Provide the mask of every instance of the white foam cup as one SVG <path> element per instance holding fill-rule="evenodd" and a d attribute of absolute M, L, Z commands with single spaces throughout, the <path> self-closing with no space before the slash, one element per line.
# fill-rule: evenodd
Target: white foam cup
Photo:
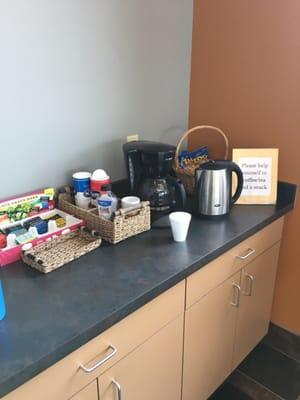
<path fill-rule="evenodd" d="M 191 214 L 190 214 L 186 212 L 174 212 L 169 214 L 169 218 L 172 232 L 174 241 L 178 242 L 182 242 L 186 240 L 187 235 L 191 219 Z"/>

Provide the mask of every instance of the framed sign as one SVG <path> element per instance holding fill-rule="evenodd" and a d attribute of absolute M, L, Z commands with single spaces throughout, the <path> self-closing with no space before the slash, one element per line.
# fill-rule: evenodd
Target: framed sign
<path fill-rule="evenodd" d="M 243 173 L 244 181 L 243 189 L 240 197 L 236 203 L 239 204 L 275 204 L 277 199 L 278 162 L 278 149 L 233 149 L 233 161 L 239 165 Z"/>

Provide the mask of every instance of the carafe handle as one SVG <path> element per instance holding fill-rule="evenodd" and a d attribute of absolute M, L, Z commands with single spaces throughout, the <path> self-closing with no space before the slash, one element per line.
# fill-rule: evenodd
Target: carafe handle
<path fill-rule="evenodd" d="M 244 180 L 243 178 L 243 174 L 240 168 L 236 163 L 232 162 L 231 163 L 231 171 L 235 173 L 237 176 L 237 187 L 235 192 L 231 200 L 231 204 L 233 204 L 237 201 L 241 194 L 243 187 Z"/>
<path fill-rule="evenodd" d="M 169 176 L 168 179 L 172 187 L 174 187 L 175 191 L 175 194 L 179 197 L 181 201 L 181 205 L 180 205 L 176 208 L 183 209 L 184 209 L 186 205 L 186 192 L 183 184 L 178 179 L 171 176 Z M 176 200 L 174 200 L 174 205 L 176 204 Z"/>
<path fill-rule="evenodd" d="M 203 168 L 202 170 L 200 165 L 195 171 L 195 183 L 193 197 L 193 209 L 195 213 L 199 213 L 200 201 L 200 189 L 201 181 L 203 173 Z"/>

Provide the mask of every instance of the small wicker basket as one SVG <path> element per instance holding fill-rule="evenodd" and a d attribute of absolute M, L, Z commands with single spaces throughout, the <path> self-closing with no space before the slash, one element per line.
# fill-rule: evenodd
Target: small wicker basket
<path fill-rule="evenodd" d="M 174 163 L 173 167 L 175 172 L 176 172 L 177 176 L 182 182 L 188 194 L 193 194 L 195 186 L 195 170 L 198 166 L 207 161 L 207 158 L 199 162 L 198 165 L 193 168 L 184 168 L 180 166 L 179 162 L 179 158 L 181 147 L 184 141 L 187 140 L 189 135 L 196 132 L 196 131 L 205 130 L 209 129 L 214 131 L 221 135 L 224 140 L 225 144 L 225 152 L 224 159 L 226 160 L 228 157 L 228 150 L 229 146 L 228 139 L 224 132 L 220 129 L 216 127 L 208 125 L 201 125 L 190 129 L 184 133 L 178 142 L 175 154 Z"/>
<path fill-rule="evenodd" d="M 60 236 L 49 241 L 44 242 L 23 253 L 22 258 L 25 263 L 43 273 L 49 273 L 78 258 L 92 251 L 101 245 L 101 238 L 96 234 L 91 234 L 86 228 L 65 234 L 60 235 Z"/>
<path fill-rule="evenodd" d="M 95 208 L 87 210 L 77 207 L 74 203 L 74 197 L 69 193 L 60 193 L 58 200 L 59 208 L 68 213 L 84 220 L 88 228 L 97 231 L 103 239 L 110 243 L 115 244 L 130 237 L 134 236 L 145 231 L 150 230 L 151 226 L 150 209 L 149 202 L 141 202 L 140 208 L 133 210 L 125 210 L 121 209 L 115 213 L 116 215 L 113 221 L 106 219 L 98 215 L 98 210 Z"/>

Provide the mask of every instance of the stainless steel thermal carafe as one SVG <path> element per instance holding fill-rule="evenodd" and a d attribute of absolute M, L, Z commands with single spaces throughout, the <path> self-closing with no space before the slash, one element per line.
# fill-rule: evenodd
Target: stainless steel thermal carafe
<path fill-rule="evenodd" d="M 232 205 L 236 202 L 242 192 L 243 184 L 243 175 L 241 170 L 238 165 L 231 161 L 221 160 L 219 161 L 209 161 L 201 165 L 196 171 L 195 180 L 196 178 L 195 193 L 195 212 L 202 215 L 211 216 L 218 216 L 228 214 Z M 237 188 L 235 193 L 232 197 L 232 175 L 233 171 L 237 176 Z"/>

